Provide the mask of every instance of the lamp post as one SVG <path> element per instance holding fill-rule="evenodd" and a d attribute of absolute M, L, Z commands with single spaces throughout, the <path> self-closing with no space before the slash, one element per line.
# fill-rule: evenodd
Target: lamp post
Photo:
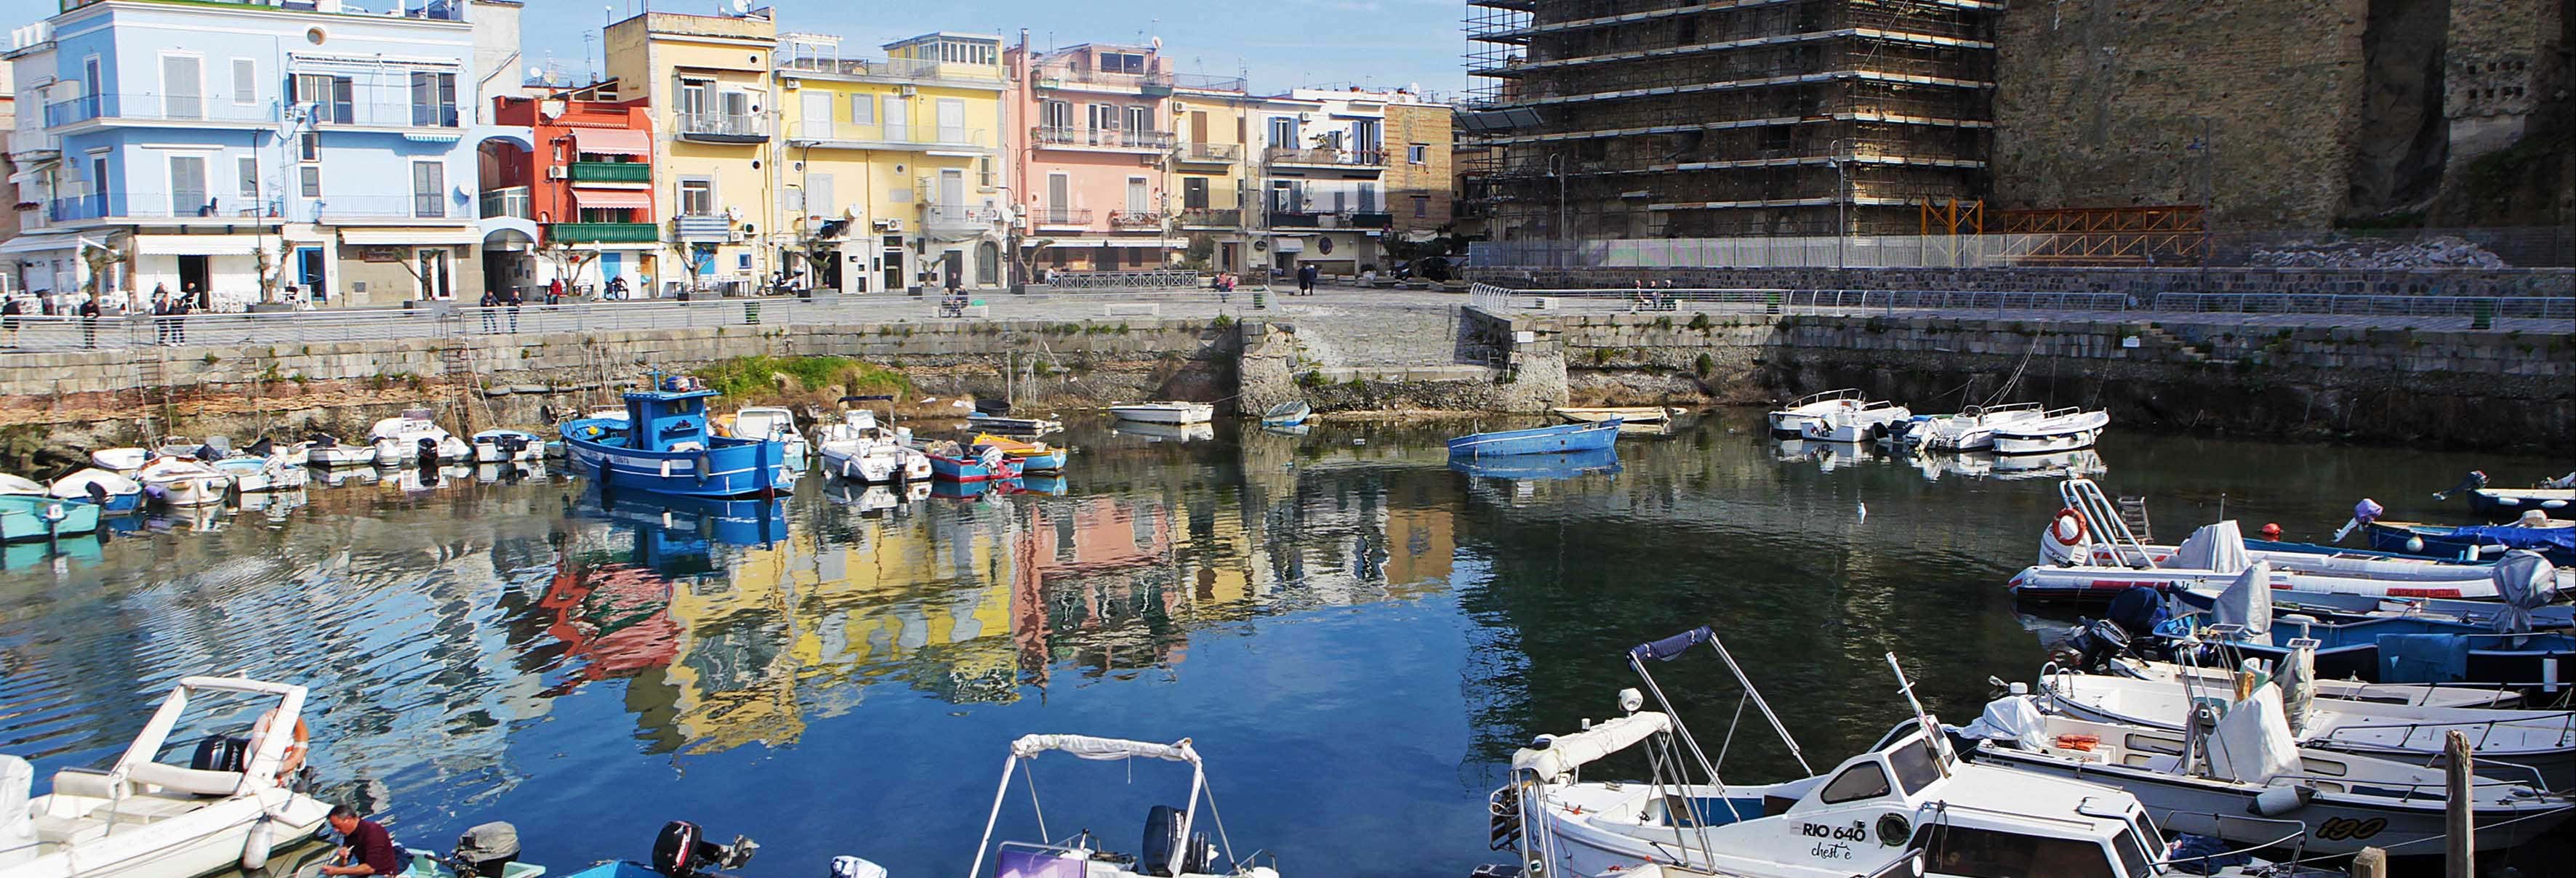
<path fill-rule="evenodd" d="M 1849 235 L 1848 214 L 1848 183 L 1846 166 L 1851 159 L 1851 152 L 1855 145 L 1854 138 L 1845 137 L 1832 140 L 1828 145 L 1829 161 L 1837 171 L 1837 189 L 1834 199 L 1837 210 L 1837 268 L 1847 268 L 1847 244 Z"/>
<path fill-rule="evenodd" d="M 1559 268 L 1568 267 L 1564 264 L 1570 260 L 1571 234 L 1567 224 L 1566 180 L 1563 153 L 1554 153 L 1549 156 L 1548 163 L 1550 175 L 1556 178 L 1558 184 L 1557 222 L 1555 226 L 1555 237 L 1561 242 L 1556 249 Z"/>

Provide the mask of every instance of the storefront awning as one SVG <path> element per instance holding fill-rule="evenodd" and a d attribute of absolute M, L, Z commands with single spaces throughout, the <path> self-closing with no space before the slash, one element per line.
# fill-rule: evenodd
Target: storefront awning
<path fill-rule="evenodd" d="M 1280 237 L 1273 240 L 1273 245 L 1275 252 L 1284 253 L 1296 253 L 1301 252 L 1305 249 L 1303 239 L 1295 237 Z"/>
<path fill-rule="evenodd" d="M 249 256 L 258 254 L 263 237 L 254 235 L 136 235 L 134 239 L 136 253 L 143 255 Z"/>
<path fill-rule="evenodd" d="M 340 235 L 343 244 L 355 246 L 419 246 L 473 244 L 480 242 L 480 233 L 473 228 L 413 227 L 392 227 L 394 228 L 342 229 Z"/>
<path fill-rule="evenodd" d="M 573 129 L 572 135 L 578 153 L 612 155 L 649 156 L 651 152 L 651 141 L 649 132 L 629 129 Z"/>
<path fill-rule="evenodd" d="M 641 190 L 602 190 L 574 189 L 573 194 L 580 208 L 589 209 L 651 209 L 653 201 L 652 193 Z"/>
<path fill-rule="evenodd" d="M 20 254 L 61 250 L 72 250 L 78 248 L 78 238 L 70 234 L 50 234 L 48 235 L 21 235 L 0 244 L 0 254 Z"/>

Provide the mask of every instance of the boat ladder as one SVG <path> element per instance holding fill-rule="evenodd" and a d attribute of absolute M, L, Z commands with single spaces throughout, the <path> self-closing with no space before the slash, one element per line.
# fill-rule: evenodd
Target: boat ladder
<path fill-rule="evenodd" d="M 2124 564 L 2139 564 L 2148 569 L 2156 568 L 2153 554 L 2149 552 L 2136 532 L 2130 526 L 2125 513 L 2106 496 L 2095 482 L 2086 478 L 2068 478 L 2060 487 L 2061 496 L 2067 508 L 2075 511 L 2096 534 L 2096 539 L 2110 543 Z M 2144 519 L 2142 502 L 2140 518 Z"/>
<path fill-rule="evenodd" d="M 2117 498 L 2117 506 L 2121 519 L 2139 541 L 2153 541 L 2152 528 L 2146 504 L 2146 498 L 2142 496 L 2125 496 Z"/>

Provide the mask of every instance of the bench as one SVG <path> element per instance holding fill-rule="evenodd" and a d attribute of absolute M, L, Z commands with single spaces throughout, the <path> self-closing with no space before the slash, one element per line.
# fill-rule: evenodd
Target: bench
<path fill-rule="evenodd" d="M 1115 303 L 1102 305 L 1104 317 L 1127 316 L 1159 316 L 1159 305 L 1154 303 Z"/>

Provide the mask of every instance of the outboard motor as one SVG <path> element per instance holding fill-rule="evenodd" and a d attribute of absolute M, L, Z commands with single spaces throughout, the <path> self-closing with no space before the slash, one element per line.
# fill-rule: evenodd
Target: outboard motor
<path fill-rule="evenodd" d="M 273 453 L 273 443 L 268 439 L 264 437 L 244 450 L 243 454 L 247 456 L 265 459 Z"/>
<path fill-rule="evenodd" d="M 2449 489 L 2433 494 L 2434 498 L 2438 500 L 2448 499 L 2449 495 L 2482 489 L 2487 486 L 2489 482 L 2488 476 L 2479 470 L 2471 470 L 2460 483 Z"/>
<path fill-rule="evenodd" d="M 1156 805 L 1149 809 L 1138 859 L 1138 867 L 1143 874 L 1163 878 L 1184 874 L 1206 874 L 1207 865 L 1213 856 L 1213 849 L 1206 833 L 1193 833 L 1186 841 L 1182 838 L 1183 816 L 1179 810 L 1167 805 Z"/>
<path fill-rule="evenodd" d="M 2088 673 L 2100 673 L 2108 669 L 2109 659 L 2128 653 L 2130 645 L 2130 635 L 2121 625 L 2108 619 L 2081 619 L 2067 646 L 2077 653 L 2076 669 Z"/>
<path fill-rule="evenodd" d="M 192 770 L 226 772 L 239 772 L 244 770 L 248 756 L 248 742 L 246 738 L 217 735 L 209 735 L 199 740 L 191 756 L 189 766 Z"/>
<path fill-rule="evenodd" d="M 515 826 L 507 822 L 495 821 L 471 827 L 461 835 L 451 856 L 451 863 L 458 878 L 500 878 L 505 866 L 516 861 L 520 852 L 520 845 Z"/>
<path fill-rule="evenodd" d="M 426 436 L 415 441 L 418 450 L 417 459 L 423 467 L 435 467 L 439 461 L 439 443 L 435 438 Z"/>
<path fill-rule="evenodd" d="M 687 821 L 673 821 L 666 824 L 657 836 L 650 863 L 654 871 L 670 878 L 683 878 L 737 868 L 750 859 L 759 846 L 746 837 L 738 836 L 732 844 L 718 844 L 704 840 L 702 827 Z"/>

